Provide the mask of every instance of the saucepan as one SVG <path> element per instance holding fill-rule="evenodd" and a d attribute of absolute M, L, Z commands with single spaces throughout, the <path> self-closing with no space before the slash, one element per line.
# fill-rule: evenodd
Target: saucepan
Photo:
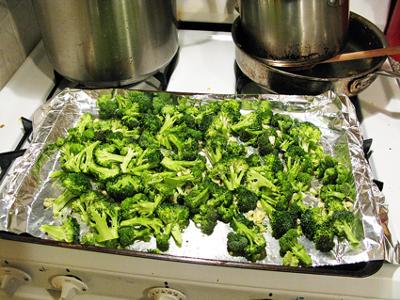
<path fill-rule="evenodd" d="M 341 51 L 346 41 L 349 22 L 349 0 L 240 0 L 240 9 L 241 23 L 243 31 L 251 42 L 249 45 L 257 55 L 264 58 L 269 65 L 280 67 L 293 67 L 307 65 L 324 60 L 335 55 Z"/>
<path fill-rule="evenodd" d="M 178 51 L 178 35 L 174 17 L 173 6 L 175 0 L 85 0 L 32 0 L 42 34 L 44 44 L 49 58 L 55 70 L 68 79 L 90 86 L 100 87 L 124 85 L 140 81 L 152 75 L 169 63 Z"/>
<path fill-rule="evenodd" d="M 394 77 L 400 76 L 392 72 L 383 70 L 382 66 L 387 57 L 379 57 L 333 63 L 319 64 L 312 67 L 303 69 L 293 68 L 285 68 L 275 67 L 267 64 L 261 59 L 252 53 L 248 37 L 243 31 L 240 18 L 237 18 L 232 27 L 232 35 L 236 45 L 236 62 L 243 73 L 253 81 L 268 90 L 277 93 L 286 94 L 316 95 L 327 91 L 332 90 L 339 94 L 345 94 L 349 96 L 355 96 L 369 86 L 376 78 L 379 75 Z M 387 42 L 382 31 L 366 19 L 352 12 L 350 16 L 348 35 L 347 41 L 342 52 L 353 52 L 357 51 L 375 49 L 387 47 Z"/>

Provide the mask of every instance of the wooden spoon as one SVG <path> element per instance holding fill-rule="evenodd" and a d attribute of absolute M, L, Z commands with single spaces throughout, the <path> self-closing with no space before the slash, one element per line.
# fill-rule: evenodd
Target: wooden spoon
<path fill-rule="evenodd" d="M 391 47 L 369 50 L 353 52 L 340 54 L 327 60 L 320 62 L 320 64 L 338 62 L 353 60 L 369 58 L 400 54 L 400 44 L 399 46 L 395 46 Z"/>

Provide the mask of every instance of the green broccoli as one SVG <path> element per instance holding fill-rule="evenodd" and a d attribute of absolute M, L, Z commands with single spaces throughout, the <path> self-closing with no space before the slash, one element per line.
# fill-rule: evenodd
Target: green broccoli
<path fill-rule="evenodd" d="M 298 267 L 300 262 L 299 263 L 299 259 L 290 251 L 287 251 L 285 255 L 282 260 L 282 265 L 285 266 L 294 267 Z"/>
<path fill-rule="evenodd" d="M 232 234 L 228 240 L 227 248 L 231 255 L 235 256 L 244 254 L 244 257 L 251 261 L 255 261 L 264 259 L 266 255 L 266 242 L 263 236 L 259 231 L 259 227 L 255 226 L 250 228 L 243 223 L 236 220 L 236 218 L 233 218 L 231 224 L 232 229 L 235 231 L 235 235 L 240 235 L 235 237 Z M 243 242 L 239 243 L 237 242 L 242 240 L 242 236 L 246 238 L 248 242 L 247 244 Z M 240 245 L 246 247 L 242 250 L 237 246 Z"/>
<path fill-rule="evenodd" d="M 162 204 L 156 208 L 156 214 L 161 221 L 166 225 L 170 224 L 171 228 L 171 234 L 174 238 L 175 242 L 179 248 L 182 244 L 181 232 L 188 226 L 189 222 L 189 209 L 184 206 L 172 204 Z"/>
<path fill-rule="evenodd" d="M 119 220 L 119 215 L 120 207 L 113 203 L 103 200 L 99 200 L 91 204 L 88 208 L 89 221 L 91 226 L 96 230 L 96 241 L 100 243 L 118 238 Z"/>
<path fill-rule="evenodd" d="M 239 187 L 242 183 L 242 180 L 248 168 L 248 166 L 244 159 L 238 158 L 234 158 L 226 161 L 222 161 L 217 164 L 211 171 L 211 175 L 213 179 L 219 181 L 226 185 L 227 189 L 232 191 Z"/>
<path fill-rule="evenodd" d="M 79 241 L 80 229 L 79 223 L 77 222 L 75 218 L 69 217 L 63 221 L 61 225 L 53 225 L 45 224 L 40 226 L 40 230 L 51 237 L 53 239 L 57 241 L 61 241 L 69 243 L 76 243 Z"/>
<path fill-rule="evenodd" d="M 298 239 L 301 235 L 301 231 L 298 229 L 290 229 L 279 239 L 280 251 L 280 255 L 284 258 L 289 251 L 298 259 L 300 265 L 307 266 L 312 266 L 312 260 L 310 256 L 305 249 L 304 246 L 298 243 Z"/>
<path fill-rule="evenodd" d="M 127 91 L 125 95 L 126 99 L 127 99 L 132 103 L 136 103 L 138 104 L 140 113 L 146 113 L 152 110 L 153 106 L 152 99 L 149 94 L 146 93 L 141 91 Z"/>
<path fill-rule="evenodd" d="M 194 214 L 198 212 L 202 204 L 206 203 L 209 198 L 209 190 L 208 186 L 200 185 L 194 187 L 192 191 L 187 195 L 184 198 L 184 203 L 186 207 L 188 207 L 191 213 Z"/>
<path fill-rule="evenodd" d="M 138 193 L 140 194 L 136 194 L 132 197 L 125 198 L 121 203 L 121 215 L 123 219 L 127 219 L 132 218 L 137 216 L 148 217 L 152 215 L 160 204 L 164 200 L 162 195 L 158 194 L 158 195 L 153 196 L 153 201 L 150 201 L 146 195 Z"/>
<path fill-rule="evenodd" d="M 151 236 L 151 232 L 150 229 L 146 228 L 140 229 L 142 228 L 138 228 L 127 226 L 129 227 L 120 227 L 118 231 L 119 238 L 119 242 L 122 247 L 126 247 L 133 244 L 136 241 L 143 241 L 147 242 L 150 241 Z"/>
<path fill-rule="evenodd" d="M 103 194 L 97 191 L 89 191 L 79 196 L 81 197 L 77 198 L 72 202 L 71 207 L 74 212 L 78 214 L 83 222 L 88 225 L 90 224 L 89 207 L 94 203 L 98 201 L 109 201 Z"/>
<path fill-rule="evenodd" d="M 244 213 L 255 209 L 257 204 L 258 198 L 258 196 L 253 192 L 242 186 L 240 186 L 234 191 L 236 196 L 237 201 L 237 205 L 240 212 Z"/>
<path fill-rule="evenodd" d="M 130 197 L 139 192 L 143 189 L 142 183 L 139 177 L 131 175 L 121 175 L 106 182 L 106 190 L 108 194 L 115 200 L 120 201 L 126 198 Z"/>
<path fill-rule="evenodd" d="M 241 116 L 239 122 L 231 126 L 231 129 L 236 132 L 241 131 L 239 130 L 250 128 L 248 129 L 255 130 L 261 130 L 261 124 L 260 119 L 258 113 L 254 112 L 252 112 Z"/>
<path fill-rule="evenodd" d="M 246 236 L 244 235 L 240 235 L 236 233 L 232 232 L 230 232 L 227 236 L 227 249 L 230 255 L 235 256 L 243 256 L 243 258 L 246 254 L 245 249 L 249 246 L 249 242 Z"/>
<path fill-rule="evenodd" d="M 218 212 L 215 208 L 209 207 L 204 212 L 197 214 L 194 215 L 192 219 L 195 224 L 201 229 L 202 233 L 206 234 L 207 235 L 211 235 L 213 232 L 218 220 L 219 216 Z"/>
<path fill-rule="evenodd" d="M 338 237 L 347 239 L 351 246 L 354 248 L 358 247 L 363 236 L 363 230 L 361 221 L 350 211 L 337 211 L 332 215 L 333 222 L 333 226 Z"/>
<path fill-rule="evenodd" d="M 318 145 L 321 137 L 321 133 L 320 129 L 313 124 L 308 122 L 301 122 L 290 128 L 290 135 L 295 139 L 298 141 L 299 146 L 301 146 L 305 152 L 309 152 L 309 150 L 314 148 L 317 144 Z"/>

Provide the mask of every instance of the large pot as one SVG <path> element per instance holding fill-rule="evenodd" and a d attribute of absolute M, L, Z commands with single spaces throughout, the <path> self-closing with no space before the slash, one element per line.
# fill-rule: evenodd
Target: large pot
<path fill-rule="evenodd" d="M 69 79 L 91 86 L 111 86 L 128 84 L 145 79 L 169 63 L 176 53 L 178 49 L 177 29 L 174 20 L 172 0 L 32 0 L 42 34 L 45 47 L 50 60 L 57 72 Z"/>
<path fill-rule="evenodd" d="M 240 12 L 243 30 L 249 41 L 249 45 L 253 46 L 253 51 L 265 59 L 267 63 L 274 66 L 289 67 L 307 65 L 320 61 L 333 56 L 339 52 L 344 44 L 348 28 L 349 14 L 349 0 L 240 0 Z"/>
<path fill-rule="evenodd" d="M 356 95 L 365 89 L 376 79 L 377 75 L 384 75 L 398 78 L 398 74 L 388 72 L 381 69 L 386 57 L 371 58 L 337 63 L 321 64 L 308 69 L 301 69 L 281 68 L 275 67 L 265 64 L 263 60 L 249 52 L 248 46 L 246 43 L 246 38 L 241 26 L 239 17 L 234 23 L 232 27 L 232 34 L 236 47 L 236 60 L 237 64 L 243 73 L 253 81 L 268 91 L 283 94 L 316 95 L 332 90 L 339 94 L 345 94 L 349 96 Z M 344 52 L 367 50 L 386 47 L 387 43 L 384 34 L 373 24 L 364 18 L 356 14 L 352 13 L 350 17 L 349 34 L 348 40 L 344 48 Z"/>

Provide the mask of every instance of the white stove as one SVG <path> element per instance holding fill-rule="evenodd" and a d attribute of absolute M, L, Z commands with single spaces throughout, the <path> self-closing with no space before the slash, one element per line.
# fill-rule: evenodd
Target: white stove
<path fill-rule="evenodd" d="M 234 268 L 174 262 L 71 249 L 7 240 L 0 240 L 0 267 L 16 267 L 28 273 L 32 279 L 30 283 L 21 286 L 14 295 L 15 299 L 56 299 L 60 296 L 52 289 L 49 280 L 55 275 L 71 275 L 80 278 L 89 288 L 72 299 L 145 299 L 147 289 L 154 287 L 169 287 L 180 291 L 186 295 L 188 299 L 294 299 L 400 299 L 400 267 L 385 263 L 376 274 L 361 279 L 342 276 L 305 274 Z M 373 153 L 370 160 L 375 178 L 385 183 L 384 191 L 389 207 L 389 226 L 394 240 L 400 240 L 400 187 L 397 173 L 400 168 L 400 138 L 400 88 L 394 79 L 379 77 L 371 86 L 358 97 L 363 116 L 362 129 L 365 138 L 373 138 Z M 178 64 L 172 76 L 167 90 L 183 92 L 235 94 L 234 47 L 230 33 L 180 30 L 181 51 Z M 0 92 L 0 124 L 5 125 L 0 130 L 0 152 L 13 151 L 23 134 L 21 127 L 20 117 L 32 118 L 34 112 L 46 99 L 54 85 L 52 69 L 45 54 L 43 45 L 39 44 L 6 86 Z M 10 299 L 6 295 L 0 291 L 0 299 Z"/>

